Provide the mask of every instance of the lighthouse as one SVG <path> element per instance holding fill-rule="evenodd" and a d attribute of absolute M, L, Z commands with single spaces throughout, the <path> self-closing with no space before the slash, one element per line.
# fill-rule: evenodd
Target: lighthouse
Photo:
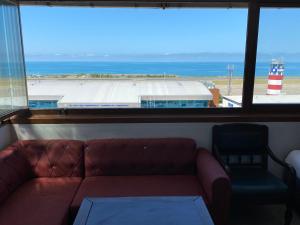
<path fill-rule="evenodd" d="M 281 59 L 273 59 L 271 65 L 270 64 L 270 69 L 268 77 L 268 84 L 267 95 L 280 95 L 282 90 L 282 83 L 284 75 L 284 65 Z"/>

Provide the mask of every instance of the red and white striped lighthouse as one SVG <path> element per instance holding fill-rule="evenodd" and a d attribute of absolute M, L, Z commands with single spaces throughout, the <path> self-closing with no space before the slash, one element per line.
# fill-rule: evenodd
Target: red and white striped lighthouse
<path fill-rule="evenodd" d="M 269 73 L 268 78 L 268 84 L 267 95 L 277 95 L 281 94 L 283 77 L 284 77 L 284 66 L 282 60 L 273 59 L 271 64 Z"/>

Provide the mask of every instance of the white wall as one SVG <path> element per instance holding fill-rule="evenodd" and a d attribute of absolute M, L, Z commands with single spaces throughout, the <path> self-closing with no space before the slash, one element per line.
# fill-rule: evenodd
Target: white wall
<path fill-rule="evenodd" d="M 31 124 L 17 124 L 13 125 L 17 136 L 20 140 L 33 139 L 75 139 L 84 140 L 102 138 L 135 138 L 178 137 L 185 137 L 194 139 L 198 145 L 211 150 L 211 140 L 212 126 L 218 123 L 132 123 L 130 124 Z M 290 122 L 291 123 L 275 122 L 262 123 L 265 124 L 269 127 L 269 140 L 270 146 L 278 157 L 283 159 L 292 149 L 300 149 L 300 123 Z M 269 165 L 275 173 L 279 174 L 281 170 L 272 163 Z"/>
<path fill-rule="evenodd" d="M 17 138 L 14 132 L 14 130 L 12 126 L 10 125 L 3 125 L 5 126 L 0 126 L 0 150 L 5 148 L 7 146 L 15 141 L 16 141 Z"/>

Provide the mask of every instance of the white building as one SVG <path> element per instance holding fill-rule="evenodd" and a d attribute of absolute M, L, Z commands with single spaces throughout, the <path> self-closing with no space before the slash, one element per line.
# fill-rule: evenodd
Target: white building
<path fill-rule="evenodd" d="M 187 104 L 191 104 L 196 107 L 202 105 L 207 108 L 209 102 L 213 97 L 211 93 L 208 89 L 201 81 L 187 80 L 171 79 L 167 80 L 163 79 L 80 79 L 48 79 L 28 79 L 28 87 L 29 101 L 34 102 L 51 101 L 56 102 L 58 108 L 138 108 L 143 107 L 150 108 L 168 108 L 168 106 L 176 106 L 180 101 L 183 108 Z"/>

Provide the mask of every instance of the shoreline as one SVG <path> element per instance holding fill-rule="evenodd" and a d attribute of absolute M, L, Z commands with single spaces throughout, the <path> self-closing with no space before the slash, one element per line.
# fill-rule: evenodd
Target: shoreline
<path fill-rule="evenodd" d="M 56 79 L 60 80 L 67 79 L 103 79 L 146 79 L 175 79 L 198 80 L 227 80 L 228 82 L 229 77 L 226 75 L 215 75 L 209 76 L 205 75 L 193 76 L 183 76 L 172 74 L 116 74 L 61 74 L 63 75 L 55 74 L 49 74 L 45 75 L 26 75 L 27 79 L 35 80 L 46 79 Z M 300 75 L 296 76 L 284 76 L 283 81 L 292 80 L 294 81 L 300 79 Z M 260 75 L 255 77 L 256 82 L 257 81 L 264 80 L 268 80 L 268 75 L 262 76 L 264 75 Z M 243 76 L 239 76 L 235 75 L 237 76 L 232 76 L 232 80 L 234 81 L 238 81 L 238 80 L 242 81 L 244 77 Z"/>
<path fill-rule="evenodd" d="M 202 78 L 206 79 L 213 78 L 228 78 L 228 75 L 189 75 L 167 74 L 138 74 L 140 73 L 134 74 L 120 74 L 116 73 L 114 74 L 106 73 L 100 74 L 102 73 L 77 73 L 71 74 L 65 73 L 63 74 L 27 74 L 25 77 L 34 79 L 35 78 L 39 79 L 44 78 L 98 78 L 110 78 L 114 79 L 119 78 L 169 78 L 183 78 L 181 79 L 188 78 Z M 286 75 L 285 74 L 284 79 L 291 79 L 296 78 L 300 79 L 300 74 L 298 75 Z M 233 75 L 232 78 L 235 79 L 240 79 L 244 77 L 243 75 Z M 266 75 L 256 75 L 256 78 L 260 79 L 262 78 L 266 78 L 268 77 L 267 73 Z"/>

